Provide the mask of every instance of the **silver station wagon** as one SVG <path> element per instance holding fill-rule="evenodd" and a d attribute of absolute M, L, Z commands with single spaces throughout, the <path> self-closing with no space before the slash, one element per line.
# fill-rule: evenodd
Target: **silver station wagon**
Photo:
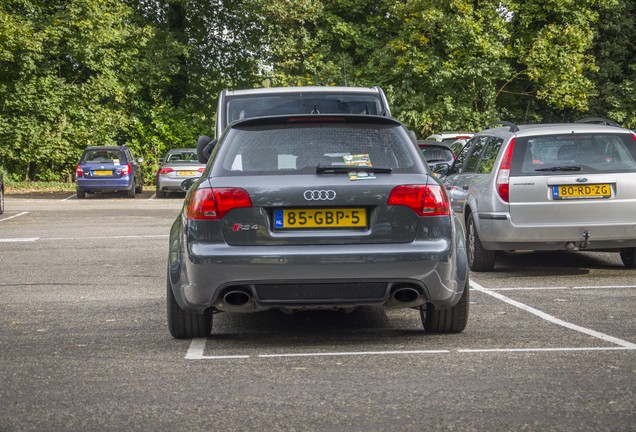
<path fill-rule="evenodd" d="M 167 316 L 170 333 L 177 338 L 207 337 L 212 332 L 212 315 L 217 312 L 248 313 L 274 308 L 292 312 L 314 309 L 352 310 L 360 306 L 418 309 L 424 329 L 430 332 L 462 332 L 467 324 L 469 301 L 468 269 L 462 224 L 451 210 L 445 189 L 427 168 L 426 163 L 405 127 L 393 118 L 369 115 L 335 115 L 316 114 L 245 119 L 229 126 L 212 152 L 207 168 L 199 180 L 186 180 L 185 188 L 191 182 L 181 214 L 171 228 L 167 288 Z"/>
<path fill-rule="evenodd" d="M 450 169 L 440 173 L 441 180 L 449 192 L 452 207 L 462 218 L 466 227 L 469 265 L 471 269 L 477 271 L 489 271 L 494 269 L 497 251 L 530 250 L 587 250 L 619 252 L 624 265 L 632 268 L 636 266 L 636 135 L 632 131 L 618 127 L 578 123 L 574 124 L 507 125 L 500 128 L 487 129 L 475 135 L 463 149 Z"/>

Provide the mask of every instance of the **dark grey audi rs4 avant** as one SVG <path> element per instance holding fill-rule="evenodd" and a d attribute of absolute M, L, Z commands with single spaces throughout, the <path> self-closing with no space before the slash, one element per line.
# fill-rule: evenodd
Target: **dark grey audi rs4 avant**
<path fill-rule="evenodd" d="M 341 115 L 307 114 L 255 118 L 238 121 L 228 127 L 212 151 L 204 173 L 200 178 L 186 181 L 187 194 L 181 213 L 171 228 L 167 284 L 167 315 L 169 331 L 176 338 L 208 337 L 212 332 L 212 316 L 218 312 L 247 313 L 276 308 L 288 312 L 321 309 L 349 311 L 361 306 L 418 309 L 425 331 L 440 333 L 459 333 L 467 324 L 469 308 L 469 274 L 462 226 L 451 210 L 445 189 L 431 173 L 421 153 L 405 127 L 395 119 L 371 115 Z"/>

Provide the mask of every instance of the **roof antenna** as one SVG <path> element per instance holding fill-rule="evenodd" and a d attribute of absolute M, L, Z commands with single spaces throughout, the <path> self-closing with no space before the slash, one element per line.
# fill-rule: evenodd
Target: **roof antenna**
<path fill-rule="evenodd" d="M 317 110 L 317 105 L 314 105 L 314 107 L 312 111 L 311 110 L 311 114 L 320 114 L 320 112 L 321 111 Z"/>

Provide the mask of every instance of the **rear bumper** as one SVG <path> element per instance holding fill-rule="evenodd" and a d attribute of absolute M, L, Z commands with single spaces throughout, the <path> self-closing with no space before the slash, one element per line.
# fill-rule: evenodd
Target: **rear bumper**
<path fill-rule="evenodd" d="M 636 221 L 632 223 L 600 224 L 569 223 L 557 224 L 531 224 L 517 225 L 513 223 L 507 213 L 478 214 L 476 221 L 478 232 L 483 246 L 489 250 L 559 250 L 566 249 L 566 244 L 573 243 L 576 249 L 597 250 L 619 249 L 623 248 L 636 247 Z M 586 243 L 586 232 L 588 235 Z"/>
<path fill-rule="evenodd" d="M 119 179 L 90 179 L 78 178 L 76 181 L 76 190 L 83 192 L 103 192 L 128 191 L 133 188 L 132 176 L 125 176 Z"/>
<path fill-rule="evenodd" d="M 174 191 L 183 192 L 183 190 L 180 185 L 186 180 L 194 177 L 181 177 L 173 178 L 163 175 L 157 177 L 157 190 L 164 191 Z M 197 178 L 201 176 L 196 176 L 193 178 Z"/>
<path fill-rule="evenodd" d="M 228 246 L 224 244 L 190 244 L 183 253 L 171 254 L 170 277 L 176 300 L 184 310 L 197 313 L 213 305 L 223 311 L 222 295 L 238 287 L 249 292 L 253 300 L 250 306 L 235 312 L 250 312 L 277 307 L 309 309 L 332 308 L 348 308 L 366 305 L 375 305 L 389 307 L 413 307 L 430 302 L 441 308 L 450 307 L 458 301 L 463 291 L 468 275 L 465 249 L 441 240 L 434 242 L 416 242 L 405 244 L 379 245 L 363 245 L 287 246 L 272 248 L 267 246 L 245 247 Z M 402 304 L 392 298 L 393 290 L 405 286 L 412 287 L 421 294 L 417 300 Z M 265 285 L 276 286 L 275 291 L 286 293 L 280 298 L 273 297 L 263 298 Z M 364 290 L 364 285 L 375 286 L 373 295 L 360 291 L 353 295 L 347 288 L 347 283 L 355 285 L 357 290 Z M 317 288 L 305 297 L 309 286 Z M 338 295 L 337 289 L 342 289 L 342 296 Z"/>

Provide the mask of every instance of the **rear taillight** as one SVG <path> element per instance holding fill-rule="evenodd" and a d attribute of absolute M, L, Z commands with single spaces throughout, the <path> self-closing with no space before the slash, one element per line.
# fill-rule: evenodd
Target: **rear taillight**
<path fill-rule="evenodd" d="M 403 205 L 411 208 L 420 216 L 445 216 L 450 215 L 450 206 L 448 197 L 443 186 L 437 184 L 423 185 L 403 185 L 397 186 L 392 190 L 388 200 L 388 205 Z"/>
<path fill-rule="evenodd" d="M 187 215 L 188 219 L 208 219 L 215 220 L 222 219 L 226 213 L 235 208 L 251 207 L 252 205 L 249 194 L 244 189 L 238 188 L 215 188 L 213 189 L 207 188 L 205 189 L 198 189 L 194 191 L 189 195 L 187 205 Z"/>
<path fill-rule="evenodd" d="M 203 173 L 205 171 L 205 167 L 202 167 L 198 169 L 198 172 Z"/>
<path fill-rule="evenodd" d="M 515 139 L 514 141 L 514 137 L 510 142 L 506 150 L 497 174 L 496 181 L 496 188 L 498 194 L 504 202 L 509 202 L 509 187 L 510 169 L 512 157 L 514 149 Z"/>
<path fill-rule="evenodd" d="M 126 165 L 122 165 L 121 170 L 122 175 L 129 175 L 131 172 L 131 168 L 130 164 L 124 164 Z"/>
<path fill-rule="evenodd" d="M 81 177 L 83 177 L 84 171 L 83 173 L 83 168 L 79 165 L 77 165 L 76 168 L 76 178 Z"/>
<path fill-rule="evenodd" d="M 172 168 L 168 168 L 164 167 L 165 168 L 160 168 L 158 172 L 159 175 L 164 175 L 174 171 Z"/>

